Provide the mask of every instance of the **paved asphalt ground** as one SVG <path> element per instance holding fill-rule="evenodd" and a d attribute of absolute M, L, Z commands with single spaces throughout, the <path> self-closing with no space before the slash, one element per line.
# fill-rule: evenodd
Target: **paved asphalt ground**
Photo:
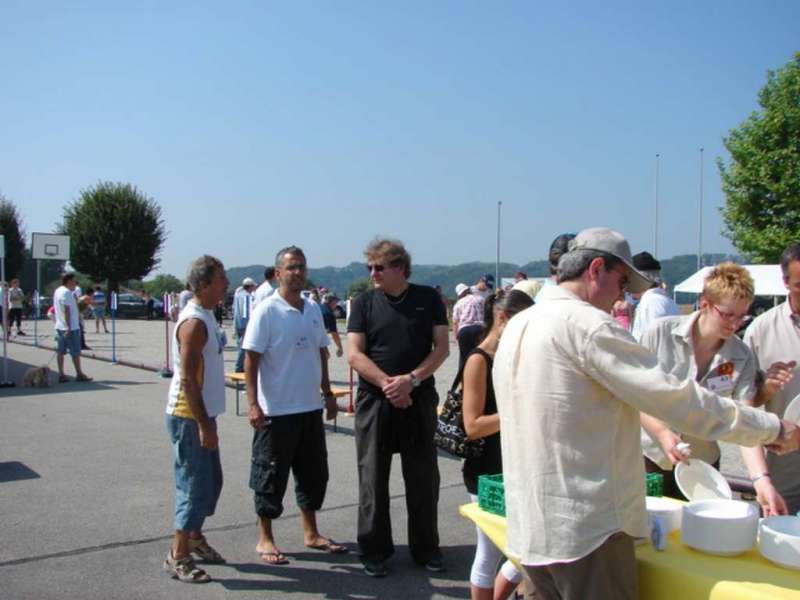
<path fill-rule="evenodd" d="M 298 511 L 291 490 L 286 494 L 284 515 L 275 523 L 276 538 L 292 563 L 283 567 L 262 565 L 254 549 L 257 537 L 251 492 L 248 487 L 251 433 L 247 418 L 234 415 L 234 391 L 227 390 L 228 411 L 219 421 L 225 483 L 217 514 L 206 522 L 207 538 L 228 558 L 228 565 L 207 567 L 215 582 L 193 586 L 170 580 L 160 568 L 168 548 L 172 523 L 173 482 L 171 455 L 164 424 L 164 405 L 168 382 L 152 371 L 85 357 L 84 368 L 94 382 L 57 384 L 45 389 L 18 388 L 0 390 L 0 600 L 25 599 L 198 598 L 303 598 L 316 599 L 467 598 L 475 530 L 456 511 L 466 499 L 458 461 L 440 456 L 441 483 L 439 529 L 448 571 L 433 575 L 412 564 L 407 550 L 406 517 L 399 463 L 395 460 L 391 486 L 396 552 L 389 577 L 378 581 L 362 574 L 355 552 L 357 481 L 352 423 L 348 416 L 339 417 L 339 433 L 328 430 L 327 439 L 331 476 L 325 505 L 318 517 L 322 533 L 351 546 L 350 555 L 329 556 L 303 547 Z M 163 364 L 164 322 L 117 321 L 117 358 L 157 369 Z M 32 347 L 32 323 L 23 323 L 29 335 L 8 345 L 9 378 L 19 384 L 26 368 L 49 363 L 54 371 L 53 350 Z M 111 358 L 110 335 L 94 334 L 94 322 L 88 321 L 87 341 L 96 356 Z M 451 356 L 440 370 L 438 385 L 441 397 L 455 374 L 458 349 L 451 345 Z M 723 471 L 742 472 L 736 449 L 724 448 Z M 332 358 L 332 379 L 343 384 L 348 380 L 345 358 Z M 52 324 L 40 322 L 40 344 L 52 342 Z M 232 371 L 235 351 L 231 341 L 226 354 L 226 366 Z M 66 373 L 73 374 L 69 358 Z"/>

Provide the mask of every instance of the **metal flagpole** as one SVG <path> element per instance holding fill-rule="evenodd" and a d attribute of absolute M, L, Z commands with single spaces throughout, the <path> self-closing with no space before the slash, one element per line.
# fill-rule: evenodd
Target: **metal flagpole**
<path fill-rule="evenodd" d="M 701 146 L 700 151 L 700 183 L 698 209 L 698 244 L 697 267 L 698 272 L 702 268 L 703 264 L 702 251 L 702 240 L 703 210 L 703 182 L 704 175 L 703 162 L 704 150 Z"/>
<path fill-rule="evenodd" d="M 495 290 L 499 289 L 500 283 L 499 267 L 500 259 L 500 233 L 501 213 L 502 201 L 497 201 L 497 229 L 496 252 L 496 261 L 495 284 Z"/>
<path fill-rule="evenodd" d="M 655 180 L 654 196 L 655 206 L 654 236 L 654 257 L 658 258 L 658 245 L 659 223 L 659 176 L 660 154 L 656 153 Z"/>

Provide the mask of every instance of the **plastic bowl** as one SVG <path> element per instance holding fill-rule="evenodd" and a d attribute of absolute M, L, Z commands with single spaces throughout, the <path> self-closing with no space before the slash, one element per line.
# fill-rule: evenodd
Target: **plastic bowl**
<path fill-rule="evenodd" d="M 668 533 L 681 528 L 683 503 L 677 500 L 664 497 L 660 497 L 646 496 L 646 507 L 649 519 L 651 520 L 655 517 L 661 517 L 668 528 Z"/>
<path fill-rule="evenodd" d="M 800 517 L 792 516 L 772 516 L 762 520 L 759 527 L 759 552 L 767 559 L 781 566 L 792 569 L 800 569 Z"/>
<path fill-rule="evenodd" d="M 756 541 L 759 514 L 756 506 L 744 502 L 733 500 L 711 499 L 691 502 L 683 507 L 681 534 L 682 543 L 699 551 L 722 556 L 735 556 L 752 548 Z"/>

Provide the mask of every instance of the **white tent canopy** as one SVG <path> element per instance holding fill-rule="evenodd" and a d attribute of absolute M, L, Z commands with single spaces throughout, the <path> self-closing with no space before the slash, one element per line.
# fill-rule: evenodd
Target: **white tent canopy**
<path fill-rule="evenodd" d="M 754 281 L 756 296 L 787 296 L 787 291 L 784 285 L 780 265 L 743 265 L 749 272 Z M 714 267 L 704 267 L 682 282 L 674 287 L 674 293 L 693 293 L 698 294 L 702 293 L 704 280 Z"/>

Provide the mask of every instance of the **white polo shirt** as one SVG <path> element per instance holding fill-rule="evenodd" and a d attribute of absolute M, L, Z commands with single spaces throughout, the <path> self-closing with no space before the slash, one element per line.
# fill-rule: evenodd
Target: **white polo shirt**
<path fill-rule="evenodd" d="M 325 331 L 319 306 L 303 298 L 303 311 L 294 308 L 276 291 L 257 305 L 253 310 L 242 344 L 242 348 L 263 354 L 259 363 L 258 384 L 258 403 L 265 415 L 276 416 L 306 412 L 322 409 L 322 403 L 320 390 L 322 371 L 320 349 L 329 345 L 329 339 Z"/>
<path fill-rule="evenodd" d="M 63 331 L 79 330 L 80 326 L 77 301 L 73 291 L 62 285 L 54 292 L 55 324 L 55 329 Z M 66 308 L 70 308 L 69 323 L 66 322 Z"/>

